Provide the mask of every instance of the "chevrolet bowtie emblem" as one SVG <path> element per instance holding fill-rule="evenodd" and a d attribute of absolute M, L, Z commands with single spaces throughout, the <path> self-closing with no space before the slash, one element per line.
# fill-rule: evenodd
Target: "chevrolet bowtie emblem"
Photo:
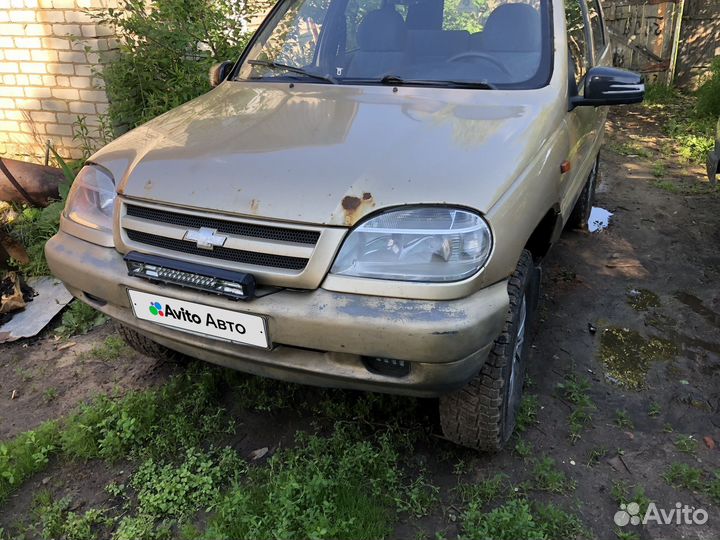
<path fill-rule="evenodd" d="M 224 245 L 227 239 L 227 236 L 217 235 L 217 229 L 203 227 L 198 230 L 190 230 L 186 232 L 183 239 L 187 241 L 191 241 L 196 242 L 197 247 L 202 249 L 211 250 L 215 247 L 220 247 Z"/>

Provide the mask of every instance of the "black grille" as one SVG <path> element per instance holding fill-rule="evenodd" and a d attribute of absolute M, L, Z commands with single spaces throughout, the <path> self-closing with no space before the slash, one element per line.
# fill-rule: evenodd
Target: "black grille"
<path fill-rule="evenodd" d="M 203 217 L 199 216 L 183 214 L 140 206 L 127 205 L 127 215 L 134 217 L 191 228 L 198 228 L 204 227 L 215 229 L 220 232 L 234 235 L 311 245 L 316 245 L 320 235 L 319 231 L 301 230 L 263 225 L 250 224 Z"/>
<path fill-rule="evenodd" d="M 304 258 L 268 254 L 231 249 L 224 247 L 216 247 L 212 250 L 206 250 L 198 247 L 194 244 L 186 241 L 168 238 L 138 231 L 125 229 L 130 240 L 164 249 L 191 254 L 212 259 L 218 259 L 245 264 L 293 270 L 303 270 L 307 264 L 308 260 Z"/>

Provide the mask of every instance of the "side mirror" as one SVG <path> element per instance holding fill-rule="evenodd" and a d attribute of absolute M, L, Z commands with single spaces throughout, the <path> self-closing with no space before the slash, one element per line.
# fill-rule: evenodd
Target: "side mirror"
<path fill-rule="evenodd" d="M 234 65 L 233 62 L 226 61 L 221 63 L 215 64 L 211 67 L 209 73 L 210 83 L 213 88 L 216 87 L 223 82 L 227 78 L 231 71 Z"/>
<path fill-rule="evenodd" d="M 643 77 L 637 73 L 621 69 L 608 67 L 595 67 L 590 69 L 586 75 L 584 86 L 584 96 L 576 96 L 570 99 L 573 106 L 606 106 L 641 103 L 644 99 L 645 89 Z"/>

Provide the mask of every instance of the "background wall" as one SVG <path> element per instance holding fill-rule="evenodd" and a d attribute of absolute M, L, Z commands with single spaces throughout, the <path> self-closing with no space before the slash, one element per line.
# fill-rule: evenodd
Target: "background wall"
<path fill-rule="evenodd" d="M 116 0 L 0 0 L 0 144 L 0 156 L 36 161 L 44 160 L 46 142 L 50 139 L 62 156 L 77 157 L 81 154 L 79 141 L 73 139 L 73 123 L 77 121 L 78 115 L 85 115 L 91 128 L 99 123 L 98 116 L 107 110 L 107 97 L 93 71 L 100 63 L 100 54 L 116 47 L 116 41 L 109 29 L 98 26 L 82 10 L 88 8 L 113 6 Z M 82 41 L 70 38 L 77 35 Z"/>
<path fill-rule="evenodd" d="M 680 87 L 694 89 L 702 79 L 703 75 L 707 73 L 713 57 L 720 56 L 720 0 L 686 0 L 681 33 L 678 68 L 676 74 L 676 82 Z"/>

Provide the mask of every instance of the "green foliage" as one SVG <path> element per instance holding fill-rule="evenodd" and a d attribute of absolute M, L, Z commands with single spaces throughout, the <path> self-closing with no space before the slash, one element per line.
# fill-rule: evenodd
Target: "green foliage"
<path fill-rule="evenodd" d="M 677 487 L 683 487 L 690 490 L 699 491 L 703 489 L 702 474 L 701 470 L 682 463 L 673 463 L 663 475 L 663 477 L 670 486 Z"/>
<path fill-rule="evenodd" d="M 570 430 L 570 439 L 574 443 L 582 437 L 582 433 L 592 421 L 592 416 L 596 407 L 589 395 L 590 381 L 585 377 L 579 377 L 573 373 L 568 373 L 563 382 L 558 384 L 557 387 L 565 399 L 570 402 L 572 406 L 572 410 L 568 418 Z"/>
<path fill-rule="evenodd" d="M 643 487 L 641 486 L 632 486 L 623 480 L 613 481 L 611 492 L 611 497 L 619 504 L 627 504 L 633 502 L 637 503 L 640 507 L 641 513 L 643 516 L 652 500 L 647 496 Z"/>
<path fill-rule="evenodd" d="M 530 426 L 538 423 L 538 413 L 539 407 L 538 400 L 536 395 L 527 394 L 522 398 L 516 421 L 516 428 L 518 432 L 523 432 Z"/>
<path fill-rule="evenodd" d="M 156 456 L 171 455 L 180 450 L 197 446 L 213 434 L 226 431 L 228 427 L 224 412 L 218 405 L 219 376 L 215 370 L 189 370 L 158 390 L 130 393 L 118 401 L 104 396 L 98 397 L 92 404 L 83 406 L 70 420 L 62 436 L 63 449 L 68 455 L 85 459 L 97 458 L 118 459 L 129 454 Z"/>
<path fill-rule="evenodd" d="M 54 500 L 48 491 L 42 491 L 36 497 L 33 504 L 33 513 L 38 523 L 33 528 L 38 530 L 39 536 L 45 540 L 53 540 L 59 538 L 66 540 L 95 540 L 99 538 L 99 527 L 113 521 L 105 517 L 105 512 L 97 509 L 91 509 L 82 514 L 69 511 L 71 501 L 68 497 L 60 500 Z"/>
<path fill-rule="evenodd" d="M 90 355 L 99 360 L 107 362 L 116 360 L 122 356 L 130 352 L 130 349 L 122 338 L 115 335 L 107 337 L 101 344 L 97 345 L 90 350 Z"/>
<path fill-rule="evenodd" d="M 107 316 L 98 311 L 86 304 L 75 299 L 68 309 L 63 313 L 61 325 L 56 330 L 56 334 L 64 338 L 84 334 L 107 321 Z"/>
<path fill-rule="evenodd" d="M 531 504 L 526 499 L 512 499 L 488 513 L 482 512 L 480 503 L 472 502 L 463 515 L 463 533 L 460 540 L 477 538 L 499 540 L 538 540 L 587 537 L 588 534 L 578 518 L 553 505 Z"/>
<path fill-rule="evenodd" d="M 697 93 L 698 99 L 697 106 L 697 110 L 700 115 L 717 119 L 720 115 L 720 55 L 713 60 L 711 67 L 711 75 L 705 83 L 700 88 Z"/>
<path fill-rule="evenodd" d="M 99 75 L 103 79 L 110 98 L 110 115 L 115 126 L 132 128 L 200 95 L 209 90 L 208 70 L 214 62 L 237 59 L 249 37 L 242 24 L 241 17 L 253 14 L 259 3 L 236 2 L 229 0 L 124 0 L 118 7 L 90 13 L 98 22 L 113 27 L 120 39 L 120 49 Z"/>
<path fill-rule="evenodd" d="M 543 491 L 547 491 L 555 493 L 562 493 L 575 489 L 575 482 L 567 478 L 565 474 L 556 467 L 555 461 L 551 458 L 546 456 L 536 461 L 532 471 L 533 483 L 533 488 Z"/>
<path fill-rule="evenodd" d="M 665 104 L 673 102 L 678 96 L 678 91 L 672 86 L 660 83 L 656 83 L 652 84 L 647 84 L 645 90 L 645 98 L 644 102 L 646 105 Z"/>
<path fill-rule="evenodd" d="M 677 449 L 681 452 L 689 454 L 693 454 L 697 451 L 698 442 L 692 435 L 684 436 L 686 435 L 680 435 L 674 442 Z"/>
<path fill-rule="evenodd" d="M 714 137 L 717 118 L 693 115 L 691 114 L 678 119 L 672 118 L 668 121 L 665 128 L 667 133 L 674 141 L 680 157 L 689 162 L 700 164 L 704 163 L 708 154 L 714 146 Z"/>
<path fill-rule="evenodd" d="M 218 504 L 205 538 L 382 538 L 390 532 L 393 514 L 403 511 L 418 515 L 425 514 L 436 497 L 436 490 L 421 478 L 410 483 L 406 482 L 400 468 L 402 460 L 397 442 L 387 431 L 369 439 L 356 426 L 337 423 L 333 433 L 327 438 L 299 433 L 295 447 L 278 452 L 270 459 L 267 467 L 251 468 L 246 479 L 235 483 Z"/>
<path fill-rule="evenodd" d="M 630 429 L 630 430 L 634 429 L 634 425 L 627 411 L 625 410 L 615 410 L 615 423 L 619 428 L 624 429 Z"/>
<path fill-rule="evenodd" d="M 467 504 L 473 503 L 481 507 L 506 494 L 509 487 L 509 480 L 508 476 L 502 473 L 498 473 L 491 477 L 478 483 L 470 484 L 460 484 L 457 489 L 462 501 Z"/>
<path fill-rule="evenodd" d="M 50 457 L 57 451 L 59 440 L 59 428 L 56 422 L 51 421 L 43 424 L 35 430 L 23 433 L 6 443 L 0 443 L 0 502 L 6 499 L 9 494 L 34 473 L 44 469 L 47 465 Z"/>

